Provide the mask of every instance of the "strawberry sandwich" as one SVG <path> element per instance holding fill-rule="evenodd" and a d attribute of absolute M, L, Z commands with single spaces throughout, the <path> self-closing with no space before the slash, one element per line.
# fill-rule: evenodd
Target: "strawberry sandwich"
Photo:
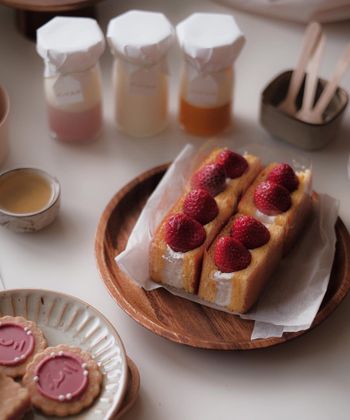
<path fill-rule="evenodd" d="M 238 208 L 239 212 L 251 215 L 255 217 L 263 223 L 282 226 L 284 238 L 283 243 L 285 255 L 293 245 L 305 223 L 311 211 L 312 205 L 312 190 L 311 169 L 306 169 L 295 172 L 291 166 L 286 163 L 270 163 L 258 176 L 247 191 L 240 202 Z"/>
<path fill-rule="evenodd" d="M 243 196 L 238 206 L 239 213 L 230 219 L 211 246 L 205 253 L 199 289 L 199 296 L 206 301 L 212 302 L 231 311 L 242 313 L 247 312 L 257 300 L 269 278 L 276 268 L 282 257 L 293 245 L 308 218 L 312 208 L 311 189 L 311 170 L 305 170 L 296 172 L 286 163 L 274 163 L 267 166 L 258 176 Z"/>
<path fill-rule="evenodd" d="M 202 267 L 203 254 L 229 219 L 237 210 L 238 201 L 261 170 L 262 166 L 259 158 L 249 154 L 239 155 L 226 148 L 216 148 L 209 155 L 197 168 L 186 186 L 182 195 L 163 219 L 155 234 L 150 247 L 150 274 L 153 281 L 192 293 L 197 293 Z"/>
<path fill-rule="evenodd" d="M 234 312 L 244 313 L 255 303 L 267 281 L 275 270 L 281 259 L 283 235 L 282 228 L 276 225 L 265 225 L 252 216 L 244 215 L 239 213 L 232 217 L 205 254 L 199 289 L 199 297 L 205 300 L 216 304 Z"/>

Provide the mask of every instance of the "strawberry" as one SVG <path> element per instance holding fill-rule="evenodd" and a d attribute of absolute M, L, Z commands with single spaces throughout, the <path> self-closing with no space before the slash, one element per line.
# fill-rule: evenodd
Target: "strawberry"
<path fill-rule="evenodd" d="M 200 223 L 183 213 L 178 213 L 169 217 L 165 226 L 165 239 L 167 244 L 176 252 L 186 252 L 196 248 L 203 244 L 206 238 L 206 231 Z"/>
<path fill-rule="evenodd" d="M 232 179 L 239 177 L 246 171 L 248 167 L 248 163 L 244 157 L 228 149 L 226 149 L 219 153 L 217 157 L 216 162 L 224 166 L 225 172 L 226 172 L 226 176 Z"/>
<path fill-rule="evenodd" d="M 250 264 L 251 260 L 251 254 L 240 242 L 230 236 L 222 237 L 216 242 L 214 252 L 214 262 L 221 272 L 225 272 L 229 273 L 242 270 L 246 268 Z"/>
<path fill-rule="evenodd" d="M 213 164 L 208 164 L 203 167 L 194 174 L 191 180 L 191 184 L 194 189 L 199 189 L 197 188 L 205 189 L 210 195 L 215 196 L 219 193 L 224 190 L 225 186 L 226 177 L 225 172 L 223 166 L 216 163 L 211 163 Z"/>
<path fill-rule="evenodd" d="M 281 213 L 286 212 L 291 206 L 291 199 L 289 191 L 283 186 L 269 181 L 265 181 L 260 183 L 255 190 L 254 195 L 254 201 L 257 208 L 263 213 L 267 215 L 277 215 Z"/>
<path fill-rule="evenodd" d="M 184 201 L 183 208 L 183 212 L 190 217 L 191 217 L 199 222 L 203 225 L 207 224 L 215 218 L 218 214 L 219 210 L 217 204 L 215 200 L 206 190 L 202 189 L 196 189 L 189 192 L 186 197 Z"/>
<path fill-rule="evenodd" d="M 243 215 L 236 218 L 233 225 L 231 234 L 233 238 L 237 240 L 243 244 L 246 248 L 250 249 L 254 249 L 262 246 L 268 242 L 270 238 L 270 233 L 268 229 L 258 220 L 251 216 L 247 216 Z"/>
<path fill-rule="evenodd" d="M 281 163 L 274 167 L 268 175 L 267 180 L 281 185 L 287 189 L 291 192 L 295 191 L 298 187 L 299 181 L 293 169 L 289 164 L 285 163 Z"/>

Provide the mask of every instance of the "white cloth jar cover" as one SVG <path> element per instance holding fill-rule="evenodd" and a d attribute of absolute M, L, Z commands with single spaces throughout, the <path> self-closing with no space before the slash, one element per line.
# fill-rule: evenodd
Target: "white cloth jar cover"
<path fill-rule="evenodd" d="M 88 18 L 56 17 L 51 20 L 37 30 L 37 53 L 44 59 L 45 65 L 45 78 L 59 74 L 65 74 L 75 72 L 80 72 L 89 69 L 96 63 L 103 52 L 105 47 L 105 42 L 103 34 L 97 23 L 94 19 Z"/>
<path fill-rule="evenodd" d="M 238 56 L 245 42 L 244 36 L 231 15 L 202 13 L 193 14 L 177 25 L 176 30 L 179 42 L 185 56 L 186 63 L 184 79 L 182 85 L 182 93 L 189 102 L 195 105 L 202 106 L 208 106 L 221 105 L 231 100 L 232 92 L 232 78 L 228 77 L 225 70 L 231 67 Z"/>

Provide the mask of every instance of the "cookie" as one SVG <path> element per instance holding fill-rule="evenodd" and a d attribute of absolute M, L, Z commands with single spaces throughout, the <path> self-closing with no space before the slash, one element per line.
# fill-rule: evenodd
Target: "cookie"
<path fill-rule="evenodd" d="M 26 320 L 25 318 L 21 317 L 3 316 L 5 317 L 0 317 L 0 373 L 13 377 L 23 376 L 26 370 L 27 365 L 32 361 L 34 356 L 46 348 L 47 344 L 42 332 L 34 322 Z"/>
<path fill-rule="evenodd" d="M 19 383 L 15 382 L 12 378 L 6 376 L 0 372 L 0 420 L 18 420 L 22 418 L 26 412 L 30 409 L 31 405 L 29 394 L 27 389 L 22 387 Z"/>
<path fill-rule="evenodd" d="M 75 414 L 81 411 L 85 408 L 91 405 L 100 392 L 103 377 L 98 365 L 89 353 L 83 351 L 79 348 L 65 345 L 59 345 L 55 347 L 49 347 L 35 356 L 33 361 L 28 366 L 26 372 L 23 378 L 23 384 L 28 389 L 31 399 L 33 405 L 47 415 L 65 416 Z"/>

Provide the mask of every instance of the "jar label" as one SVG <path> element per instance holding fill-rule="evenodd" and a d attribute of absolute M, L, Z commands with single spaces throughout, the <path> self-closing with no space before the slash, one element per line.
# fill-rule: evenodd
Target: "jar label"
<path fill-rule="evenodd" d="M 152 68 L 150 69 L 141 69 L 134 71 L 130 73 L 129 84 L 129 93 L 133 95 L 150 96 L 154 95 L 158 87 L 158 80 L 159 72 Z"/>
<path fill-rule="evenodd" d="M 198 105 L 214 106 L 217 104 L 218 96 L 218 86 L 217 82 L 214 78 L 209 75 L 201 75 L 189 81 L 187 93 L 187 98 L 188 102 Z"/>
<path fill-rule="evenodd" d="M 83 102 L 84 98 L 82 88 L 80 81 L 70 75 L 64 76 L 59 76 L 54 84 L 53 88 L 59 105 L 65 105 Z"/>

